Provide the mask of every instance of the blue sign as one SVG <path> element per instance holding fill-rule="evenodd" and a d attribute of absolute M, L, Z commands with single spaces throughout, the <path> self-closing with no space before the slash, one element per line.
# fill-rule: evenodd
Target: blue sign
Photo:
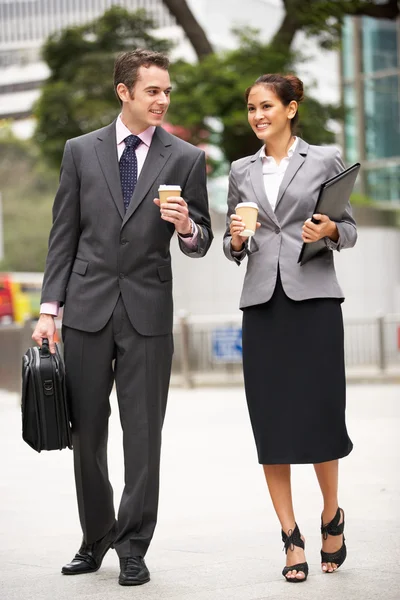
<path fill-rule="evenodd" d="M 242 361 L 242 332 L 241 328 L 229 327 L 231 328 L 219 328 L 212 331 L 212 350 L 213 360 L 220 362 L 238 363 Z"/>

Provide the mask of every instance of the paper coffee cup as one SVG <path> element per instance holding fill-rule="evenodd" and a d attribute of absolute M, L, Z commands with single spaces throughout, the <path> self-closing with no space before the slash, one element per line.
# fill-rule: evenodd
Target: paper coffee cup
<path fill-rule="evenodd" d="M 167 198 L 171 196 L 181 196 L 181 187 L 178 185 L 160 185 L 158 189 L 159 198 L 160 200 L 160 204 L 166 203 L 167 202 Z"/>
<path fill-rule="evenodd" d="M 244 202 L 238 204 L 235 210 L 236 214 L 242 217 L 242 221 L 245 226 L 244 230 L 240 235 L 244 237 L 248 237 L 254 235 L 256 230 L 256 226 L 258 214 L 258 205 L 253 202 Z"/>

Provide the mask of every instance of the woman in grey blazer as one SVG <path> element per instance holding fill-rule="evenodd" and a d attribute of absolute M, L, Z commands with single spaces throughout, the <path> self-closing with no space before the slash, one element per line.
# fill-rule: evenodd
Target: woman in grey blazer
<path fill-rule="evenodd" d="M 341 304 L 344 298 L 335 273 L 333 252 L 354 246 L 358 234 L 349 203 L 341 222 L 333 222 L 325 215 L 315 215 L 316 224 L 311 219 L 321 183 L 345 169 L 337 149 L 309 145 L 295 134 L 299 104 L 303 98 L 303 83 L 295 76 L 263 75 L 246 92 L 249 124 L 263 145 L 255 155 L 237 160 L 232 164 L 229 182 L 227 226 L 224 238 L 224 253 L 239 265 L 247 255 L 248 262 L 240 304 L 243 314 L 243 364 L 246 396 L 259 459 L 263 467 L 272 501 L 281 525 L 287 558 L 283 574 L 288 582 L 306 581 L 308 568 L 304 553 L 304 538 L 300 533 L 294 514 L 290 478 L 291 464 L 313 463 L 323 497 L 321 524 L 322 542 L 322 571 L 332 573 L 345 561 L 344 514 L 338 503 L 338 459 L 351 453 L 352 445 L 345 424 L 345 384 L 343 326 Z M 237 203 L 255 201 L 259 207 L 257 230 L 251 244 L 241 234 L 245 228 L 243 220 L 234 213 Z M 303 242 L 310 243 L 324 238 L 327 249 L 302 266 L 297 262 Z"/>

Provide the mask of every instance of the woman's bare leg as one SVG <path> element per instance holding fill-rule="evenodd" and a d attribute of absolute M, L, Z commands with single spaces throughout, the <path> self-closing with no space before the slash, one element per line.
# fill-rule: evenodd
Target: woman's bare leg
<path fill-rule="evenodd" d="M 322 519 L 324 524 L 328 523 L 332 520 L 336 513 L 338 508 L 338 460 L 334 460 L 326 462 L 315 464 L 314 467 L 322 494 L 324 505 L 322 513 Z M 328 536 L 327 540 L 322 539 L 322 549 L 326 552 L 330 553 L 338 551 L 343 543 L 343 536 Z M 322 570 L 331 572 L 337 569 L 336 563 L 322 563 Z M 340 524 L 343 520 L 343 514 L 340 520 Z"/>
<path fill-rule="evenodd" d="M 291 530 L 293 531 L 295 527 L 295 519 L 293 507 L 291 487 L 291 472 L 290 465 L 263 465 L 264 473 L 273 505 L 281 525 L 282 530 L 287 534 Z M 305 562 L 305 558 L 304 551 L 300 548 L 295 546 L 293 550 L 289 548 L 287 553 L 286 566 L 292 565 Z M 287 573 L 286 578 L 294 578 L 303 579 L 305 574 L 294 570 Z"/>

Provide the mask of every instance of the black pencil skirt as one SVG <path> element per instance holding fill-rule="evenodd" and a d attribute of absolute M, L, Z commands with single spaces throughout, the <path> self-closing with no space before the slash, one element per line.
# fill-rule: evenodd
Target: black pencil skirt
<path fill-rule="evenodd" d="M 338 459 L 349 454 L 353 446 L 347 432 L 345 420 L 346 392 L 345 380 L 343 323 L 340 299 L 328 298 L 319 298 L 302 301 L 294 301 L 285 296 L 279 275 L 271 301 L 243 309 L 243 363 L 246 397 L 260 464 L 294 464 L 317 463 Z"/>

